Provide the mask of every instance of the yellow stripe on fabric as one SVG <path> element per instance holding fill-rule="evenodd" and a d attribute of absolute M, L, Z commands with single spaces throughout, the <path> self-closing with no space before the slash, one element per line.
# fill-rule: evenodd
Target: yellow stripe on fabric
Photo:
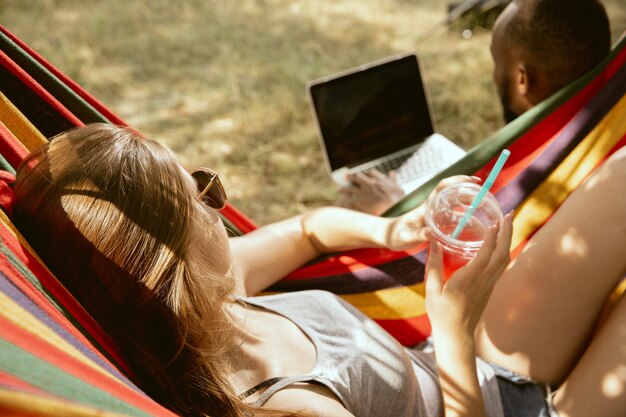
<path fill-rule="evenodd" d="M 425 304 L 425 290 L 423 282 L 414 285 L 353 294 L 339 294 L 338 296 L 372 319 L 389 320 L 399 320 L 406 319 L 421 315 L 426 313 Z M 258 295 L 269 295 L 280 294 L 280 292 L 264 291 Z"/>
<path fill-rule="evenodd" d="M 28 151 L 32 151 L 48 141 L 35 127 L 5 95 L 0 91 L 0 119 L 5 125 L 22 144 Z"/>
<path fill-rule="evenodd" d="M 0 125 L 4 126 L 9 132 L 14 135 L 16 140 L 17 139 L 17 135 L 16 137 L 13 132 L 3 121 L 1 115 L 0 117 Z M 22 142 L 18 139 L 17 144 L 20 148 L 25 150 L 28 154 L 29 149 L 26 148 Z M 0 103 L 0 108 L 2 107 Z M 0 93 L 1 95 L 1 91 Z"/>
<path fill-rule="evenodd" d="M 55 346 L 74 359 L 95 370 L 112 381 L 119 383 L 120 381 L 90 359 L 47 326 L 29 312 L 16 303 L 4 293 L 0 293 L 0 305 L 3 306 L 1 314 L 18 327 L 27 332 L 51 345 Z"/>
<path fill-rule="evenodd" d="M 626 96 L 624 96 L 584 139 L 577 146 L 552 173 L 516 210 L 516 214 L 513 224 L 514 230 L 511 248 L 515 248 L 526 239 L 552 215 L 555 210 L 566 198 L 572 191 L 578 187 L 597 165 L 623 136 L 626 132 Z"/>
<path fill-rule="evenodd" d="M 370 318 L 384 320 L 394 320 L 405 319 L 425 314 L 425 289 L 423 283 L 402 287 L 385 289 L 357 294 L 342 294 L 340 297 L 355 307 Z"/>
<path fill-rule="evenodd" d="M 14 416 L 45 417 L 56 417 L 60 416 L 67 417 L 131 417 L 125 414 L 113 413 L 71 402 L 67 400 L 47 396 L 43 396 L 0 388 L 0 415 L 10 417 Z"/>
<path fill-rule="evenodd" d="M 14 225 L 3 210 L 0 210 L 0 221 L 4 223 L 11 232 L 12 234 L 16 236 L 16 238 L 18 237 L 19 233 Z"/>
<path fill-rule="evenodd" d="M 619 284 L 612 293 L 609 299 L 609 302 L 613 303 L 617 303 L 617 302 L 622 296 L 626 296 L 626 279 Z"/>

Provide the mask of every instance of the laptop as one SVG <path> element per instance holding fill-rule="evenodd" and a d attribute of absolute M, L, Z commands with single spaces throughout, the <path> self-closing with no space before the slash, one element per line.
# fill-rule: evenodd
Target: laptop
<path fill-rule="evenodd" d="M 335 182 L 343 186 L 348 186 L 347 175 L 376 168 L 386 174 L 392 170 L 396 171 L 398 182 L 407 194 L 465 155 L 466 152 L 441 134 L 436 133 L 416 54 L 403 54 L 390 57 L 309 82 L 306 87 L 327 169 Z"/>

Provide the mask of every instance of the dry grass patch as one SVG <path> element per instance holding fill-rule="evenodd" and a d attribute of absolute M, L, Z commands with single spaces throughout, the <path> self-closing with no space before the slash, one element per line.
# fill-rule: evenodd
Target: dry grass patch
<path fill-rule="evenodd" d="M 235 1 L 193 0 L 178 2 L 163 0 L 107 1 L 63 0 L 4 0 L 0 5 L 0 21 L 131 124 L 172 148 L 186 166 L 207 165 L 219 170 L 234 204 L 261 225 L 333 201 L 336 191 L 325 172 L 303 85 L 310 80 L 396 53 L 416 50 L 420 56 L 439 130 L 466 149 L 474 145 L 501 126 L 500 109 L 491 78 L 491 62 L 488 49 L 490 33 L 479 30 L 468 40 L 442 27 L 423 35 L 445 16 L 447 1 L 369 0 L 239 0 Z M 626 7 L 616 0 L 607 1 L 616 34 L 624 30 Z"/>

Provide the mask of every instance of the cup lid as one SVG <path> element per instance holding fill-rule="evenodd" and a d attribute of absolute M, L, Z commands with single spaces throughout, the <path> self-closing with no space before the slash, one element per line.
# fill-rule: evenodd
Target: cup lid
<path fill-rule="evenodd" d="M 426 206 L 425 220 L 428 226 L 438 240 L 448 245 L 466 249 L 476 249 L 481 246 L 486 232 L 490 226 L 502 220 L 502 211 L 497 200 L 491 193 L 487 193 L 459 236 L 455 239 L 450 236 L 471 205 L 474 198 L 481 189 L 480 185 L 473 183 L 458 183 L 447 187 L 431 197 Z"/>

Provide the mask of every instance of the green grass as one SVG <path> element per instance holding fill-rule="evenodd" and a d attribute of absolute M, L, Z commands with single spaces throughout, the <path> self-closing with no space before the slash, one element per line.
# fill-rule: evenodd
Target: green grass
<path fill-rule="evenodd" d="M 502 125 L 498 99 L 491 81 L 490 32 L 479 29 L 467 40 L 456 31 L 448 31 L 444 26 L 432 27 L 445 18 L 447 1 L 427 0 L 237 0 L 233 1 L 201 0 L 175 1 L 160 0 L 4 0 L 0 5 L 0 22 L 105 103 L 122 118 L 151 137 L 168 145 L 189 169 L 202 164 L 219 170 L 232 202 L 260 225 L 332 202 L 337 191 L 325 172 L 304 88 L 307 81 L 400 52 L 417 51 L 420 56 L 438 130 L 465 148 L 473 146 Z M 615 38 L 626 28 L 626 6 L 619 0 L 606 0 Z"/>

